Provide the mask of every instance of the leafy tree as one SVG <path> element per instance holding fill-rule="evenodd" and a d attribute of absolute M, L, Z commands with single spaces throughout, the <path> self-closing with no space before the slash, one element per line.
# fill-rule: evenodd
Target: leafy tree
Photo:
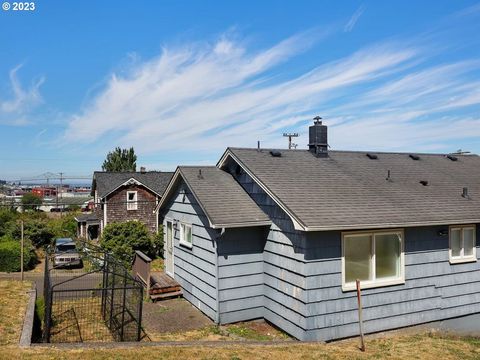
<path fill-rule="evenodd" d="M 4 234 L 8 233 L 12 225 L 15 221 L 18 216 L 18 213 L 11 209 L 0 209 L 0 237 L 6 235 Z"/>
<path fill-rule="evenodd" d="M 36 210 L 42 203 L 42 198 L 32 193 L 27 193 L 22 196 L 21 202 L 24 210 Z"/>
<path fill-rule="evenodd" d="M 77 228 L 77 223 L 75 219 L 75 214 L 68 213 L 63 216 L 59 218 L 48 219 L 47 226 L 48 230 L 56 237 L 72 237 L 72 238 L 76 236 Z"/>
<path fill-rule="evenodd" d="M 37 248 L 43 246 L 51 244 L 52 241 L 56 234 L 49 228 L 49 222 L 45 220 L 33 218 L 32 220 L 27 218 L 24 222 L 24 238 L 32 242 Z M 11 237 L 14 239 L 20 239 L 21 235 L 21 225 L 17 222 L 15 226 L 9 235 Z"/>
<path fill-rule="evenodd" d="M 102 166 L 103 171 L 117 172 L 124 171 L 136 171 L 136 163 L 137 157 L 135 154 L 133 146 L 129 149 L 121 149 L 120 147 L 116 147 L 114 151 L 108 153 L 105 161 Z"/>
<path fill-rule="evenodd" d="M 128 266 L 130 266 L 133 259 L 135 250 L 139 250 L 150 256 L 154 256 L 156 251 L 155 246 L 154 236 L 150 234 L 145 224 L 138 221 L 129 221 L 121 223 L 110 223 L 104 228 L 100 242 L 100 244 L 103 248 L 112 253 L 119 259 L 123 261 Z"/>

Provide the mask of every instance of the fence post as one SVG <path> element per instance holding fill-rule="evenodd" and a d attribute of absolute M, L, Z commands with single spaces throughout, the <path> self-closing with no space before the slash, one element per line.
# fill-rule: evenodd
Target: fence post
<path fill-rule="evenodd" d="M 142 321 L 143 301 L 143 295 L 144 297 L 143 290 L 143 286 L 139 286 L 140 293 L 139 304 L 139 309 L 138 316 L 137 321 L 138 319 L 137 328 L 137 341 L 141 341 L 141 325 Z M 138 283 L 137 286 L 139 285 Z"/>
<path fill-rule="evenodd" d="M 111 294 L 110 313 L 110 317 L 109 326 L 110 330 L 112 330 L 113 316 L 114 297 L 115 279 L 116 264 L 115 263 L 113 264 L 112 279 Z"/>
<path fill-rule="evenodd" d="M 107 301 L 106 299 L 107 295 L 108 281 L 108 265 L 109 263 L 107 258 L 107 254 L 104 254 L 103 259 L 104 262 L 103 267 L 103 274 L 102 295 L 102 311 L 103 319 L 106 320 L 106 305 Z"/>
<path fill-rule="evenodd" d="M 49 315 L 49 304 L 47 299 L 49 298 L 50 279 L 49 278 L 49 254 L 47 246 L 45 249 L 45 254 L 44 277 L 44 289 L 43 293 L 44 303 L 44 318 L 43 341 L 47 342 L 48 337 L 47 333 L 49 332 L 48 323 L 49 323 L 48 319 Z"/>
<path fill-rule="evenodd" d="M 358 278 L 356 281 L 357 296 L 358 304 L 359 325 L 360 336 L 361 342 L 361 346 L 360 348 L 362 352 L 365 352 L 365 344 L 364 339 L 363 324 L 362 307 L 361 296 L 361 292 L 360 281 Z"/>
<path fill-rule="evenodd" d="M 122 311 L 121 330 L 120 338 L 123 343 L 124 340 L 124 332 L 125 314 L 126 296 L 127 278 L 128 274 L 126 269 L 124 269 L 123 291 L 123 296 Z"/>

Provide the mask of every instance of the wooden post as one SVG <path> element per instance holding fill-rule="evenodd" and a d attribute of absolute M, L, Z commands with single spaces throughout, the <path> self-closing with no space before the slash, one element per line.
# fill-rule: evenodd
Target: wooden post
<path fill-rule="evenodd" d="M 364 337 L 363 326 L 362 307 L 361 296 L 361 292 L 360 281 L 358 278 L 356 281 L 357 296 L 358 304 L 359 324 L 359 328 L 360 334 L 361 344 L 360 348 L 362 352 L 365 352 L 365 346 Z"/>
<path fill-rule="evenodd" d="M 21 261 L 20 265 L 21 273 L 21 281 L 25 280 L 24 279 L 24 264 L 23 266 L 24 260 L 24 223 L 22 219 L 21 224 Z"/>

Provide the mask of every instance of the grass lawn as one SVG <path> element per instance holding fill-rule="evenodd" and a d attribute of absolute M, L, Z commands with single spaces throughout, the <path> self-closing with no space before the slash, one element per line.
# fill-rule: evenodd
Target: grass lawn
<path fill-rule="evenodd" d="M 288 343 L 277 345 L 264 345 L 260 346 L 244 344 L 240 345 L 225 345 L 213 347 L 201 346 L 202 345 L 175 347 L 170 346 L 162 347 L 129 347 L 110 349 L 105 348 L 87 349 L 79 349 L 37 348 L 26 350 L 20 350 L 14 346 L 0 348 L 0 358 L 15 358 L 19 356 L 23 359 L 70 359 L 74 358 L 89 359 L 126 359 L 144 357 L 154 359 L 269 359 L 283 360 L 296 359 L 422 359 L 430 360 L 447 359 L 480 359 L 480 340 L 473 338 L 460 338 L 432 333 L 413 335 L 387 335 L 381 338 L 377 337 L 368 338 L 366 344 L 367 350 L 364 354 L 358 350 L 358 341 L 354 339 L 326 344 L 314 344 Z"/>
<path fill-rule="evenodd" d="M 28 299 L 28 296 L 27 292 L 32 288 L 32 284 L 26 281 L 24 282 L 12 280 L 0 280 L 0 346 L 15 344 L 19 342 Z"/>

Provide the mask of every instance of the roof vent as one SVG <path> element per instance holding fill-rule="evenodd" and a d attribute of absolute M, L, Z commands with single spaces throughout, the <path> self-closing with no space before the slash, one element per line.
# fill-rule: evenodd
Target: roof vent
<path fill-rule="evenodd" d="M 378 159 L 378 156 L 374 154 L 368 153 L 366 155 L 369 159 L 374 160 Z"/>
<path fill-rule="evenodd" d="M 141 168 L 140 166 L 140 172 L 142 173 L 146 173 L 146 169 L 143 165 Z"/>
<path fill-rule="evenodd" d="M 463 187 L 462 195 L 460 195 L 464 198 L 469 199 L 468 190 L 468 188 L 467 187 Z"/>
<path fill-rule="evenodd" d="M 420 184 L 424 186 L 428 186 L 429 182 L 425 180 L 422 180 L 418 182 L 420 183 Z"/>
<path fill-rule="evenodd" d="M 197 176 L 198 179 L 203 179 L 204 178 L 202 172 L 202 171 L 200 168 Z"/>
<path fill-rule="evenodd" d="M 309 151 L 318 157 L 328 157 L 328 147 L 327 126 L 322 124 L 321 117 L 317 115 L 314 119 L 314 125 L 309 127 Z"/>
<path fill-rule="evenodd" d="M 413 160 L 418 161 L 416 160 L 420 160 L 420 157 L 419 156 L 414 154 L 410 154 L 409 157 Z"/>
<path fill-rule="evenodd" d="M 446 157 L 452 161 L 457 161 L 458 159 L 457 157 L 450 154 L 446 156 Z"/>
<path fill-rule="evenodd" d="M 391 176 L 391 171 L 389 170 L 388 169 L 387 174 L 386 180 L 391 182 L 392 181 Z"/>
<path fill-rule="evenodd" d="M 282 155 L 283 154 L 279 151 L 275 150 L 271 150 L 270 153 L 272 157 L 281 157 Z"/>

